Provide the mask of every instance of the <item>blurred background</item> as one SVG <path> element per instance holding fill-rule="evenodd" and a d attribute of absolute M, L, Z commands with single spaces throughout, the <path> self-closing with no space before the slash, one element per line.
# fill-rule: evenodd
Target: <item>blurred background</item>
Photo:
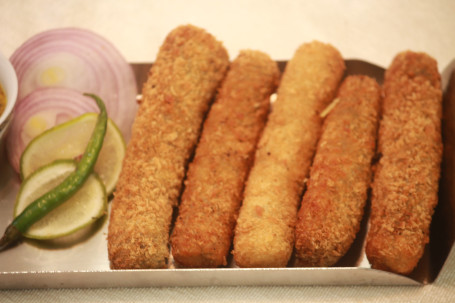
<path fill-rule="evenodd" d="M 181 0 L 156 1 L 150 0 L 111 1 L 107 0 L 67 0 L 63 1 L 47 0 L 0 0 L 0 21 L 3 28 L 0 38 L 0 51 L 9 56 L 26 39 L 39 32 L 52 28 L 74 26 L 90 29 L 105 37 L 118 47 L 129 62 L 150 62 L 154 60 L 160 45 L 169 31 L 180 24 L 190 23 L 208 30 L 224 43 L 232 59 L 243 47 L 261 50 L 278 60 L 289 59 L 298 45 L 315 39 L 330 43 L 339 49 L 345 58 L 360 58 L 386 67 L 397 52 L 404 50 L 425 51 L 437 59 L 441 70 L 448 65 L 455 56 L 455 17 L 455 1 L 449 0 L 397 0 L 393 1 L 375 0 L 360 1 L 354 0 L 329 0 L 309 1 L 287 0 L 278 1 L 270 0 L 229 1 Z"/>

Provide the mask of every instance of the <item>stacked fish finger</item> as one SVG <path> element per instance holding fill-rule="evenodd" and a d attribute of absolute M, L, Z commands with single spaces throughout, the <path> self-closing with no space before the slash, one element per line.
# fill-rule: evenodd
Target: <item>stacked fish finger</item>
<path fill-rule="evenodd" d="M 108 237 L 108 249 L 112 267 L 117 268 L 166 268 L 169 257 L 168 241 L 173 209 L 178 203 L 186 166 L 198 140 L 203 119 L 219 84 L 226 72 L 229 64 L 226 50 L 213 36 L 200 29 L 190 26 L 178 27 L 168 35 L 150 72 L 149 77 L 143 88 L 143 99 L 133 125 L 132 136 L 127 148 L 122 170 L 112 204 Z"/>
<path fill-rule="evenodd" d="M 429 241 L 429 231 L 433 211 L 438 201 L 438 185 L 443 148 L 441 134 L 442 102 L 441 81 L 435 60 L 425 54 L 408 52 L 398 54 L 385 74 L 383 109 L 383 116 L 379 130 L 378 149 L 382 156 L 379 162 L 372 190 L 372 207 L 369 233 L 367 238 L 366 253 L 374 268 L 406 274 L 410 273 L 416 266 L 423 254 L 425 246 Z"/>
<path fill-rule="evenodd" d="M 332 266 L 348 252 L 359 230 L 372 186 L 372 206 L 366 253 L 373 267 L 407 275 L 416 267 L 427 242 L 432 214 L 437 202 L 439 171 L 442 153 L 441 128 L 441 84 L 435 60 L 423 53 L 403 52 L 396 57 L 387 71 L 383 88 L 373 79 L 361 74 L 343 78 L 346 66 L 336 47 L 316 41 L 302 44 L 288 63 L 281 78 L 277 64 L 261 51 L 243 50 L 231 64 L 223 45 L 204 30 L 188 24 L 174 29 L 165 40 L 143 88 L 143 99 L 136 117 L 111 209 L 108 239 L 108 251 L 112 268 L 167 268 L 173 256 L 178 267 L 210 267 L 229 266 L 230 256 L 239 267 L 286 267 L 294 255 L 297 266 Z M 270 96 L 275 93 L 276 101 L 270 106 Z M 379 157 L 376 171 L 373 161 Z"/>

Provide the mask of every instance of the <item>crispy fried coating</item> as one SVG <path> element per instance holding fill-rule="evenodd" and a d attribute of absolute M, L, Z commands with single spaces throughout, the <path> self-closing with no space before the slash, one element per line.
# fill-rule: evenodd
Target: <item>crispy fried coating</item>
<path fill-rule="evenodd" d="M 371 163 L 376 151 L 376 142 L 381 94 L 381 89 L 375 80 L 366 76 L 349 76 L 343 82 L 338 93 L 336 105 L 328 115 L 324 122 L 322 132 L 314 158 L 307 187 L 298 216 L 295 233 L 296 241 L 295 246 L 296 250 L 297 266 L 330 266 L 334 264 L 346 253 L 353 242 L 359 229 L 371 181 Z"/>
<path fill-rule="evenodd" d="M 241 202 L 245 179 L 252 164 L 256 145 L 264 126 L 269 109 L 269 97 L 275 90 L 278 84 L 280 74 L 277 64 L 267 55 L 260 51 L 242 51 L 232 63 L 215 102 L 211 108 L 204 124 L 202 134 L 193 161 L 189 167 L 185 188 L 171 239 L 173 257 L 181 267 L 215 267 L 226 265 L 239 206 Z"/>
<path fill-rule="evenodd" d="M 244 267 L 283 267 L 287 265 L 294 246 L 294 229 L 298 207 L 304 184 L 316 146 L 322 122 L 319 114 L 332 100 L 344 72 L 345 66 L 342 56 L 333 46 L 315 41 L 301 45 L 287 65 L 277 92 L 278 96 L 258 145 L 255 157 L 255 161 L 248 178 L 236 228 L 234 240 L 234 257 L 237 265 Z"/>
<path fill-rule="evenodd" d="M 415 267 L 423 254 L 425 245 L 429 240 L 429 228 L 433 212 L 438 200 L 438 184 L 442 151 L 441 127 L 442 101 L 441 83 L 436 61 L 426 54 L 407 51 L 397 55 L 386 72 L 384 86 L 383 118 L 380 122 L 378 148 L 381 156 L 375 176 L 372 191 L 372 205 L 369 232 L 367 236 L 366 253 L 373 268 L 404 274 L 410 273 Z"/>
<path fill-rule="evenodd" d="M 168 239 L 173 209 L 177 204 L 187 163 L 193 151 L 200 133 L 202 122 L 216 91 L 228 68 L 229 60 L 226 50 L 213 36 L 203 30 L 193 26 L 189 25 L 176 28 L 167 36 L 149 73 L 148 79 L 143 87 L 143 99 L 133 125 L 132 136 L 127 148 L 122 170 L 112 204 L 108 234 L 108 251 L 112 269 L 166 268 L 169 255 Z"/>

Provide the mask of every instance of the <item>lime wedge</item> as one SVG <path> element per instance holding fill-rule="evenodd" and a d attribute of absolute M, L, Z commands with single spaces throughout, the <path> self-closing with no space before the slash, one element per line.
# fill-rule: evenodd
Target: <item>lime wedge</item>
<path fill-rule="evenodd" d="M 26 178 L 37 169 L 58 159 L 76 159 L 82 155 L 86 147 L 95 126 L 98 114 L 94 113 L 88 113 L 56 126 L 42 133 L 33 139 L 28 145 L 21 156 L 20 165 L 20 170 L 22 179 Z M 94 170 L 99 176 L 105 185 L 107 194 L 110 195 L 114 189 L 122 167 L 122 162 L 125 154 L 126 146 L 122 135 L 118 128 L 113 121 L 109 119 L 105 139 L 96 164 Z"/>
<path fill-rule="evenodd" d="M 24 235 L 26 238 L 43 239 L 52 239 L 70 234 L 94 222 L 107 213 L 107 197 L 104 185 L 96 173 L 92 173 L 82 187 L 75 194 L 62 204 L 50 212 L 44 217 L 30 227 Z M 59 184 L 72 172 L 76 169 L 76 162 L 73 160 L 59 160 L 42 167 L 37 170 L 24 180 L 18 194 L 14 210 L 14 217 L 20 214 L 29 204 Z"/>

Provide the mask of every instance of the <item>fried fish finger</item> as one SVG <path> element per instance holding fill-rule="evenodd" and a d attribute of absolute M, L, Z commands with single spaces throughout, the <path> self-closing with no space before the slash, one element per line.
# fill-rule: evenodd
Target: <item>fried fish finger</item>
<path fill-rule="evenodd" d="M 166 268 L 169 255 L 168 239 L 173 209 L 177 204 L 187 163 L 193 151 L 200 133 L 202 122 L 216 91 L 228 68 L 229 60 L 226 50 L 213 36 L 203 30 L 193 26 L 189 25 L 176 28 L 167 36 L 149 73 L 148 79 L 143 87 L 143 99 L 132 128 L 132 137 L 128 145 L 121 173 L 113 199 L 108 232 L 108 250 L 111 267 L 115 269 Z"/>
<path fill-rule="evenodd" d="M 303 185 L 309 169 L 319 135 L 321 124 L 320 112 L 331 102 L 344 72 L 345 67 L 343 58 L 333 46 L 315 41 L 301 45 L 287 65 L 277 92 L 278 96 L 258 145 L 254 164 L 248 178 L 235 232 L 234 243 L 234 257 L 237 265 L 244 267 L 283 267 L 287 265 L 294 246 L 294 230 L 298 207 L 303 189 Z"/>
<path fill-rule="evenodd" d="M 371 181 L 371 163 L 376 151 L 376 142 L 381 93 L 380 87 L 374 79 L 364 76 L 349 76 L 343 82 L 338 93 L 336 105 L 330 112 L 324 122 L 322 132 L 314 158 L 307 187 L 298 216 L 295 233 L 296 241 L 295 246 L 296 250 L 297 266 L 332 266 L 346 253 L 353 242 L 359 229 Z"/>
<path fill-rule="evenodd" d="M 372 205 L 369 232 L 367 236 L 366 255 L 374 268 L 408 275 L 415 267 L 423 254 L 425 245 L 429 242 L 429 229 L 434 209 L 438 201 L 438 184 L 442 154 L 441 124 L 442 104 L 441 80 L 436 61 L 426 54 L 407 51 L 397 55 L 386 72 L 384 86 L 383 118 L 380 122 L 378 148 L 381 155 L 372 188 Z"/>
<path fill-rule="evenodd" d="M 227 257 L 232 241 L 234 227 L 241 200 L 245 180 L 252 163 L 257 142 L 264 126 L 269 109 L 269 98 L 278 84 L 280 72 L 276 63 L 267 55 L 260 51 L 242 51 L 232 63 L 215 102 L 212 106 L 203 127 L 200 141 L 193 160 L 189 167 L 178 215 L 171 239 L 173 257 L 181 267 L 215 267 L 227 265 Z"/>

